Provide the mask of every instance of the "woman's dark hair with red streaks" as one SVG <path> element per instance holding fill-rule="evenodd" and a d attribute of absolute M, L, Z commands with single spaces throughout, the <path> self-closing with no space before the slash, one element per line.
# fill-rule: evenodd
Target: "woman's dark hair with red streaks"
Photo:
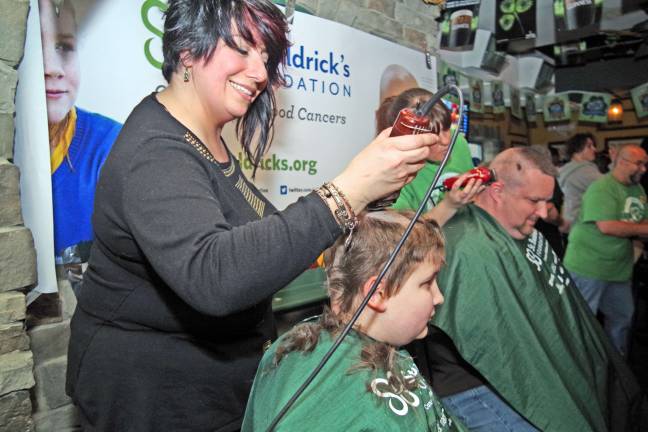
<path fill-rule="evenodd" d="M 195 59 L 210 59 L 220 39 L 232 49 L 238 48 L 232 36 L 237 33 L 253 47 L 260 43 L 264 46 L 268 56 L 266 67 L 268 76 L 268 86 L 255 100 L 245 115 L 237 121 L 237 133 L 247 156 L 256 168 L 261 158 L 268 148 L 272 139 L 272 129 L 274 121 L 276 103 L 273 88 L 284 83 L 284 67 L 289 43 L 287 35 L 289 28 L 284 14 L 269 0 L 169 0 L 165 16 L 163 43 L 163 53 L 164 57 L 162 72 L 168 83 L 181 66 L 181 54 L 186 51 Z M 257 142 L 253 149 L 252 140 L 258 134 Z"/>

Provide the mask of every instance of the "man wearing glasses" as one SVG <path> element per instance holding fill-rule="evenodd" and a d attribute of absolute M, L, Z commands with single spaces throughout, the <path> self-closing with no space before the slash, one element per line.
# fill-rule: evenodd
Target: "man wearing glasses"
<path fill-rule="evenodd" d="M 631 283 L 634 260 L 633 251 L 633 239 L 648 239 L 648 208 L 646 202 L 646 194 L 639 181 L 646 171 L 648 156 L 640 146 L 628 145 L 620 149 L 611 172 L 592 183 L 583 197 L 580 213 L 577 221 L 570 233 L 564 264 L 594 313 L 599 311 L 605 316 L 605 329 L 616 349 L 623 355 L 627 355 L 629 329 L 634 311 Z"/>

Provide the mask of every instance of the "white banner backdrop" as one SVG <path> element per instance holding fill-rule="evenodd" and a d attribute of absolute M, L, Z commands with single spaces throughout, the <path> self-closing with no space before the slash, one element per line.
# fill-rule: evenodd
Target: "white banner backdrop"
<path fill-rule="evenodd" d="M 286 87 L 277 91 L 278 113 L 273 143 L 257 174 L 256 185 L 278 208 L 282 208 L 338 174 L 346 165 L 375 135 L 375 111 L 379 105 L 381 90 L 388 91 L 387 87 L 419 86 L 434 91 L 437 87 L 435 58 L 427 66 L 424 54 L 335 22 L 296 12 L 290 38 L 293 42 L 286 67 Z M 158 66 L 162 62 L 161 42 L 164 2 L 157 0 L 73 0 L 79 32 L 80 87 L 75 106 L 124 122 L 133 108 L 141 99 L 166 85 Z M 57 288 L 54 267 L 51 191 L 43 67 L 38 20 L 38 0 L 32 0 L 25 56 L 20 69 L 20 79 L 17 96 L 16 164 L 20 166 L 22 174 L 21 185 L 24 219 L 34 236 L 38 254 L 38 292 L 55 292 Z M 227 143 L 249 175 L 252 167 L 242 155 L 231 126 L 224 132 Z"/>
<path fill-rule="evenodd" d="M 375 133 L 374 113 L 379 103 L 379 89 L 383 73 L 391 65 L 399 65 L 388 70 L 396 81 L 409 71 L 420 87 L 436 90 L 436 68 L 433 60 L 430 70 L 426 66 L 424 54 L 398 45 L 338 23 L 297 12 L 291 31 L 292 42 L 286 72 L 287 86 L 277 92 L 278 115 L 273 143 L 257 173 L 256 184 L 278 208 L 282 208 L 339 173 L 355 154 L 372 139 Z M 145 96 L 165 83 L 159 70 L 152 64 L 162 61 L 161 44 L 163 3 L 158 0 L 135 2 L 131 0 L 102 1 L 88 16 L 80 29 L 80 53 L 82 78 L 77 105 L 123 122 L 134 106 Z M 226 142 L 250 175 L 251 165 L 242 155 L 234 137 L 233 127 L 225 131 Z"/>
<path fill-rule="evenodd" d="M 27 304 L 31 303 L 39 293 L 57 293 L 57 283 L 54 260 L 54 241 L 49 146 L 42 49 L 40 32 L 38 0 L 31 0 L 27 28 L 24 57 L 18 70 L 19 80 L 16 95 L 16 129 L 14 162 L 21 170 L 21 204 L 25 226 L 31 230 L 37 255 L 38 284 L 27 296 Z"/>

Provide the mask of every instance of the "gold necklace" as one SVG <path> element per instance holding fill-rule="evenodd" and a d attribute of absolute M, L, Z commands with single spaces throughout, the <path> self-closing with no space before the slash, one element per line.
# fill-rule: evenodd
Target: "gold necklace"
<path fill-rule="evenodd" d="M 204 158 L 220 167 L 221 167 L 223 173 L 226 177 L 230 177 L 234 172 L 235 168 L 234 163 L 231 159 L 230 155 L 230 163 L 228 167 L 223 170 L 221 166 L 215 159 L 211 153 L 203 143 L 199 140 L 191 133 L 188 130 L 184 135 L 185 140 L 193 146 Z"/>
<path fill-rule="evenodd" d="M 226 177 L 231 177 L 235 170 L 235 163 L 230 154 L 230 165 L 225 169 L 223 169 L 203 143 L 187 130 L 183 138 L 194 147 L 204 158 L 218 166 Z M 243 196 L 248 203 L 258 215 L 259 217 L 263 217 L 265 209 L 265 202 L 257 196 L 253 190 L 246 183 L 242 175 L 239 175 L 238 180 L 235 185 L 235 186 Z"/>

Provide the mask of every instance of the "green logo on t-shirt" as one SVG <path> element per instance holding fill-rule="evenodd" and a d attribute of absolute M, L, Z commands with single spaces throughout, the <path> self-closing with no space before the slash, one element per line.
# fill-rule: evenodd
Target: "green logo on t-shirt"
<path fill-rule="evenodd" d="M 635 197 L 627 197 L 625 201 L 623 212 L 621 220 L 623 221 L 639 223 L 644 219 L 645 209 L 645 205 L 639 198 Z"/>

